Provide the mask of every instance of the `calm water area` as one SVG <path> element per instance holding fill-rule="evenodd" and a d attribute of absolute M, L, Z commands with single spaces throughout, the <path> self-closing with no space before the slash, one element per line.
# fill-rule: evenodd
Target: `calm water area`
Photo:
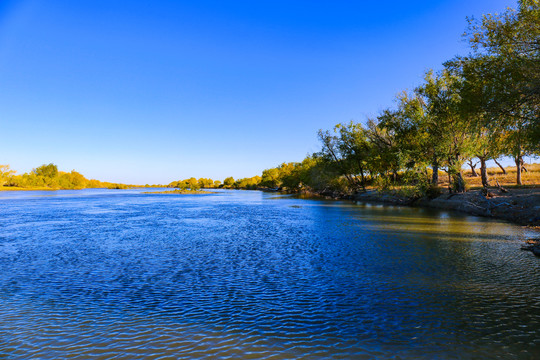
<path fill-rule="evenodd" d="M 210 195 L 143 194 L 143 190 L 115 190 L 92 189 L 79 191 L 27 192 L 0 192 L 0 358 L 15 359 L 137 359 L 375 359 L 540 359 L 540 259 L 518 249 L 525 237 L 534 235 L 530 230 L 506 223 L 444 211 L 308 199 L 255 191 L 220 191 Z"/>

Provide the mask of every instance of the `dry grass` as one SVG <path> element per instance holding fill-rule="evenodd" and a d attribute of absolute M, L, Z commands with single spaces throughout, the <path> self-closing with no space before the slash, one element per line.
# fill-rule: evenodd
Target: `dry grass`
<path fill-rule="evenodd" d="M 488 168 L 488 173 L 490 184 L 494 186 L 496 185 L 495 179 L 497 180 L 501 186 L 510 187 L 516 186 L 516 166 L 513 167 L 506 167 L 507 174 L 505 175 L 499 167 Z M 527 164 L 526 167 L 527 171 L 522 172 L 522 179 L 523 187 L 540 187 L 540 164 Z M 480 169 L 477 169 L 478 177 L 473 177 L 470 169 L 468 169 L 463 172 L 466 183 L 471 187 L 481 187 Z M 448 185 L 446 173 L 442 173 L 440 178 L 443 182 L 439 185 L 445 186 Z"/>

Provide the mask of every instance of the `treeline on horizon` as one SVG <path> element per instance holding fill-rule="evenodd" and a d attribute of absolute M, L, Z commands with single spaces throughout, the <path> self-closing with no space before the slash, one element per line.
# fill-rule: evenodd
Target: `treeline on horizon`
<path fill-rule="evenodd" d="M 319 131 L 318 136 L 322 144 L 321 150 L 306 157 L 302 162 L 284 163 L 277 167 L 263 171 L 262 176 L 238 180 L 228 187 L 245 188 L 271 187 L 320 192 L 329 190 L 351 193 L 363 190 L 369 185 L 384 189 L 394 185 L 409 185 L 424 195 L 433 190 L 438 191 L 440 169 L 447 173 L 450 191 L 461 192 L 467 190 L 462 168 L 466 162 L 479 163 L 483 188 L 491 186 L 485 162 L 503 157 L 511 157 L 516 165 L 516 184 L 522 185 L 522 172 L 525 157 L 540 156 L 540 6 L 538 0 L 521 0 L 517 9 L 508 9 L 504 13 L 484 15 L 481 20 L 469 19 L 469 26 L 465 34 L 470 46 L 470 55 L 456 57 L 446 62 L 440 72 L 428 71 L 422 84 L 412 91 L 399 94 L 395 100 L 397 106 L 383 110 L 375 119 L 368 119 L 366 124 L 351 122 L 336 125 L 333 130 Z"/>
<path fill-rule="evenodd" d="M 228 177 L 224 179 L 223 183 L 219 180 L 214 180 L 206 178 L 201 178 L 197 179 L 193 177 L 186 179 L 171 182 L 167 187 L 178 188 L 182 190 L 198 190 L 204 188 L 208 189 L 211 188 L 240 189 L 254 190 L 263 187 L 261 176 L 255 176 L 250 178 L 244 178 L 236 180 L 232 177 Z"/>
<path fill-rule="evenodd" d="M 49 164 L 44 164 L 34 169 L 30 172 L 19 175 L 13 170 L 11 170 L 9 165 L 0 165 L 0 186 L 27 189 L 73 189 L 96 188 L 127 189 L 129 185 L 115 183 L 105 182 L 93 179 L 88 179 L 74 170 L 67 172 L 59 171 L 57 165 L 51 163 Z"/>

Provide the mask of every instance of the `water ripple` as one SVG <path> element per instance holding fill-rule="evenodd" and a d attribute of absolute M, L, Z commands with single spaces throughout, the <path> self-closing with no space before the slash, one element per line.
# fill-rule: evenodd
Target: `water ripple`
<path fill-rule="evenodd" d="M 536 288 L 540 264 L 530 253 L 519 252 L 516 238 L 526 235 L 524 229 L 506 224 L 443 212 L 295 199 L 256 192 L 224 192 L 202 198 L 144 195 L 134 191 L 109 193 L 89 190 L 71 195 L 40 197 L 19 194 L 0 201 L 0 300 L 0 357 L 54 359 L 210 358 L 231 359 L 331 359 L 540 358 L 540 291 Z"/>

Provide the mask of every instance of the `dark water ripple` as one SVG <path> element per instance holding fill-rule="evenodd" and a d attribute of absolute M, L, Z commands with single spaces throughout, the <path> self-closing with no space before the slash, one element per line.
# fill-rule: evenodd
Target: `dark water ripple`
<path fill-rule="evenodd" d="M 136 191 L 87 191 L 75 192 L 1 194 L 0 205 L 0 357 L 56 359 L 126 359 L 141 358 L 302 359 L 515 358 L 531 359 L 540 357 L 540 292 L 537 287 L 540 273 L 540 262 L 529 253 L 517 251 L 519 238 L 527 235 L 524 229 L 506 224 L 442 212 L 297 199 L 253 192 L 227 192 L 206 196 L 143 195 Z"/>

